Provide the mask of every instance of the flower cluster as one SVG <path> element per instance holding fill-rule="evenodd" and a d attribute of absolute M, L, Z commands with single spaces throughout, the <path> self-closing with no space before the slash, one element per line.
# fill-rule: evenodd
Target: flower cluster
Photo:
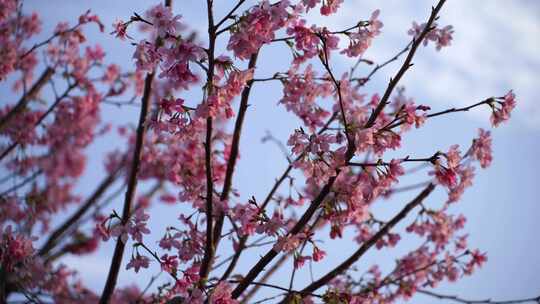
<path fill-rule="evenodd" d="M 366 50 L 370 47 L 373 39 L 381 33 L 380 29 L 383 27 L 383 23 L 378 19 L 380 12 L 381 11 L 377 10 L 372 13 L 370 18 L 366 27 L 360 26 L 359 25 L 358 32 L 349 34 L 348 36 L 350 40 L 349 46 L 340 53 L 345 54 L 350 57 L 358 57 L 363 55 Z"/>
<path fill-rule="evenodd" d="M 370 93 L 365 85 L 377 71 L 404 54 L 405 50 L 386 63 L 380 63 L 365 77 L 357 77 L 365 65 L 375 64 L 363 56 L 384 27 L 376 9 L 367 20 L 341 31 L 318 24 L 307 25 L 308 14 L 333 15 L 345 2 L 341 0 L 261 1 L 244 9 L 242 0 L 222 19 L 209 20 L 208 46 L 204 45 L 169 5 L 159 4 L 114 25 L 113 35 L 132 42 L 133 69 L 107 62 L 105 49 L 98 45 L 89 45 L 83 29 L 90 23 L 105 31 L 100 19 L 87 10 L 73 25 L 59 23 L 50 37 L 41 44 L 28 42 L 41 30 L 38 14 L 24 14 L 18 0 L 0 1 L 0 81 L 12 76 L 15 90 L 23 94 L 20 99 L 0 108 L 0 162 L 8 177 L 0 177 L 0 275 L 6 277 L 6 293 L 19 293 L 60 303 L 97 302 L 100 296 L 83 285 L 75 271 L 62 264 L 68 255 L 83 256 L 97 251 L 101 242 L 113 238 L 119 249 L 131 244 L 131 256 L 125 268 L 140 273 L 155 267 L 173 280 L 143 291 L 134 286 L 114 289 L 105 301 L 120 303 L 189 303 L 233 304 L 250 299 L 244 292 L 260 273 L 268 274 L 268 265 L 278 255 L 293 257 L 291 271 L 329 259 L 328 239 L 351 237 L 356 252 L 345 263 L 358 260 L 368 249 L 392 253 L 405 236 L 423 239 L 422 245 L 398 257 L 394 269 L 384 276 L 378 265 L 371 265 L 360 280 L 339 268 L 311 284 L 327 288 L 321 299 L 327 303 L 392 303 L 412 297 L 418 289 L 471 274 L 488 259 L 484 253 L 469 248 L 463 229 L 467 219 L 450 211 L 473 181 L 476 165 L 486 169 L 493 161 L 491 131 L 481 129 L 464 154 L 457 144 L 428 158 L 395 157 L 408 135 L 438 116 L 488 104 L 492 112 L 491 121 L 494 128 L 509 119 L 517 99 L 512 91 L 465 108 L 433 112 L 429 106 L 415 102 L 398 83 L 415 54 L 411 52 L 384 92 Z M 258 194 L 239 188 L 234 179 L 246 119 L 259 102 L 253 102 L 254 87 L 273 81 L 283 86 L 276 101 L 298 120 L 298 127 L 287 136 L 286 145 L 276 139 L 290 164 L 260 204 Z M 105 176 L 91 194 L 78 190 L 89 167 L 90 148 L 113 127 L 118 131 L 113 149 L 106 145 Z M 414 38 L 407 49 L 434 42 L 437 50 L 450 45 L 454 28 L 431 23 L 415 24 L 409 32 Z M 253 78 L 265 57 L 260 48 L 276 41 L 292 50 L 289 66 L 267 78 Z M 426 188 L 391 218 L 382 218 L 376 211 L 380 201 L 398 192 L 421 188 Z M 138 126 L 103 123 L 105 105 L 138 106 L 141 119 Z M 177 219 L 167 223 L 157 242 L 150 242 L 150 209 L 158 202 L 177 211 Z M 245 277 L 235 269 L 235 265 L 255 248 L 267 251 Z M 448 197 L 440 208 L 431 208 L 426 199 L 436 186 L 446 189 Z M 334 56 L 358 58 L 357 64 L 343 73 L 336 73 Z M 400 181 L 417 171 L 434 177 L 417 185 L 401 187 Z M 110 206 L 127 183 L 130 192 L 122 215 Z M 313 303 L 313 299 L 290 292 L 283 301 Z M 136 22 L 145 36 L 136 41 L 127 33 Z M 38 78 L 33 76 L 42 61 L 46 66 Z M 228 258 L 221 250 L 233 247 L 234 255 Z M 215 280 L 218 266 L 228 265 Z M 341 47 L 339 40 L 345 36 L 349 43 Z M 251 290 L 273 287 L 262 283 Z M 122 265 L 116 253 L 112 265 Z M 429 20 L 438 20 L 436 8 Z M 237 111 L 234 107 L 236 99 L 242 100 Z M 47 235 L 38 241 L 32 234 Z M 111 266 L 111 279 L 117 275 Z M 428 166 L 408 167 L 420 163 Z"/>
<path fill-rule="evenodd" d="M 438 27 L 437 23 L 433 23 L 432 28 L 427 33 L 426 38 L 423 43 L 425 47 L 429 42 L 434 42 L 438 51 L 442 49 L 443 47 L 447 47 L 451 45 L 452 38 L 453 32 L 454 34 L 453 28 L 450 24 L 442 28 Z M 425 29 L 426 23 L 419 24 L 415 22 L 412 23 L 412 28 L 408 30 L 408 34 L 413 36 L 416 40 Z"/>
<path fill-rule="evenodd" d="M 108 240 L 111 236 L 114 237 L 118 237 L 123 243 L 127 243 L 129 236 L 135 241 L 141 243 L 143 240 L 143 234 L 149 234 L 150 230 L 146 227 L 149 215 L 145 213 L 143 209 L 138 209 L 130 219 L 125 223 L 120 222 L 118 223 L 113 223 L 111 219 L 120 218 L 114 213 L 105 220 L 95 225 L 104 240 Z"/>
<path fill-rule="evenodd" d="M 227 49 L 233 51 L 235 56 L 242 59 L 246 59 L 259 50 L 261 46 L 270 42 L 274 39 L 276 31 L 286 26 L 289 21 L 289 14 L 287 10 L 290 4 L 288 0 L 283 0 L 279 1 L 275 4 L 270 4 L 269 0 L 264 0 L 258 5 L 254 7 L 241 18 L 240 22 L 233 32 L 228 43 Z"/>

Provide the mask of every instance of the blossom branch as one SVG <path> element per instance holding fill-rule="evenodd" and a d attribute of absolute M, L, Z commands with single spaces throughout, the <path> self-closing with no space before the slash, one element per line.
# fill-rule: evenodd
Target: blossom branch
<path fill-rule="evenodd" d="M 432 157 L 420 158 L 411 158 L 408 156 L 404 157 L 406 158 L 398 159 L 399 164 L 400 163 L 407 162 L 428 162 L 434 164 L 438 159 L 441 154 L 441 152 L 436 152 L 436 153 L 431 156 Z M 348 162 L 348 165 L 353 166 L 365 167 L 382 166 L 389 166 L 392 164 L 388 162 L 383 162 L 380 158 L 377 162 L 373 163 L 366 163 Z"/>
<path fill-rule="evenodd" d="M 298 233 L 311 217 L 326 195 L 330 192 L 331 184 L 322 191 L 321 190 L 321 195 L 317 197 L 308 209 L 300 221 L 289 233 L 294 234 Z M 278 253 L 272 248 L 250 271 L 243 281 L 248 280 L 254 280 L 257 275 Z M 264 210 L 280 186 L 287 178 L 290 172 L 293 168 L 293 164 L 289 164 L 279 179 L 274 184 L 263 202 L 261 206 L 261 210 Z M 235 298 L 239 297 L 242 293 L 249 285 L 240 283 L 233 292 L 233 297 Z M 319 130 L 318 134 L 321 134 L 329 128 L 332 122 L 336 119 L 337 114 L 335 111 L 333 114 L 323 127 Z M 238 259 L 242 252 L 241 250 L 237 251 Z M 297 157 L 297 160 L 301 158 L 305 152 Z M 334 177 L 331 183 L 333 184 Z"/>
<path fill-rule="evenodd" d="M 417 49 L 426 37 L 426 36 L 433 28 L 433 24 L 437 18 L 438 13 L 442 8 L 446 0 L 440 0 L 436 7 L 432 8 L 432 12 L 421 34 L 417 37 L 413 38 L 412 44 L 409 52 L 406 58 L 401 67 L 397 73 L 394 78 L 391 78 L 388 86 L 384 94 L 379 103 L 375 109 L 370 116 L 364 128 L 369 128 L 373 126 L 379 114 L 383 111 L 386 106 L 391 95 L 393 90 L 399 82 L 405 73 L 412 65 L 412 60 L 415 54 Z"/>
<path fill-rule="evenodd" d="M 227 201 L 230 193 L 236 163 L 238 156 L 242 128 L 245 116 L 248 106 L 248 102 L 253 82 L 251 80 L 247 82 L 245 87 L 242 92 L 240 102 L 238 114 L 235 124 L 227 166 L 223 188 L 220 197 L 220 201 Z M 222 210 L 220 210 L 213 233 L 214 248 L 217 248 L 219 243 L 224 221 L 224 214 Z M 248 69 L 253 69 L 256 65 L 258 54 L 258 52 L 251 56 L 248 66 Z M 228 275 L 224 275 L 225 279 Z"/>
<path fill-rule="evenodd" d="M 341 264 L 316 281 L 304 288 L 301 292 L 303 294 L 311 293 L 329 282 L 338 275 L 342 273 L 355 263 L 362 256 L 379 240 L 383 237 L 398 223 L 407 216 L 410 211 L 423 202 L 424 199 L 435 189 L 435 185 L 430 183 L 421 193 L 410 202 L 397 214 L 389 221 L 374 235 L 370 239 L 363 243 L 361 247 L 357 251 Z"/>
<path fill-rule="evenodd" d="M 540 303 L 540 296 L 513 300 L 500 301 L 490 299 L 478 300 L 470 300 L 466 299 L 453 295 L 445 295 L 422 289 L 418 289 L 417 292 L 432 297 L 443 300 L 450 300 L 458 303 L 469 304 L 508 304 L 531 303 Z"/>
<path fill-rule="evenodd" d="M 45 243 L 41 248 L 37 254 L 41 256 L 46 256 L 50 250 L 54 248 L 58 240 L 68 229 L 79 221 L 90 208 L 92 206 L 97 202 L 110 186 L 114 183 L 120 172 L 124 168 L 123 164 L 116 169 L 116 170 L 112 172 L 103 180 L 92 194 L 80 208 L 51 234 Z"/>
<path fill-rule="evenodd" d="M 376 72 L 393 62 L 399 59 L 400 56 L 407 52 L 410 48 L 413 42 L 412 41 L 407 44 L 407 46 L 391 58 L 382 63 L 376 65 L 367 76 L 360 78 L 354 78 L 350 79 L 353 80 L 357 81 L 360 86 L 362 86 L 366 84 Z M 351 74 L 352 76 L 352 71 Z"/>
<path fill-rule="evenodd" d="M 348 146 L 354 151 L 354 141 L 350 134 L 350 127 L 347 121 L 344 108 L 341 90 L 341 86 L 339 81 L 335 77 L 330 67 L 329 63 L 328 50 L 325 37 L 323 35 L 319 35 L 320 40 L 321 39 L 323 47 L 323 53 L 320 57 L 321 62 L 328 73 L 335 87 L 338 97 L 338 99 L 341 115 L 345 129 L 345 134 L 348 142 Z"/>
<path fill-rule="evenodd" d="M 144 140 L 147 127 L 146 120 L 150 106 L 150 100 L 154 75 L 153 72 L 146 74 L 143 96 L 141 102 L 141 108 L 136 136 L 136 140 L 131 167 L 129 173 L 129 178 L 124 203 L 122 215 L 122 224 L 126 224 L 129 219 L 138 181 L 137 175 L 139 170 L 142 152 L 142 148 L 144 144 Z M 118 236 L 106 283 L 100 299 L 100 303 L 104 304 L 109 302 L 115 288 L 125 246 L 120 237 Z"/>
<path fill-rule="evenodd" d="M 416 50 L 427 34 L 436 18 L 436 17 L 446 0 L 440 0 L 437 6 L 433 8 L 426 27 L 418 39 L 415 39 L 407 57 L 402 66 L 394 78 L 390 82 L 381 101 L 366 123 L 365 128 L 370 128 L 374 123 L 380 112 L 384 109 L 393 90 L 410 66 Z M 322 202 L 329 193 L 341 170 L 338 167 L 334 176 L 330 177 L 327 183 L 321 189 L 319 193 L 315 198 L 299 220 L 289 232 L 288 235 L 295 235 L 301 231 L 318 208 Z M 271 249 L 253 266 L 244 278 L 236 287 L 232 293 L 232 298 L 238 298 L 247 287 L 272 259 L 276 257 L 278 253 L 275 249 Z M 345 156 L 345 162 L 349 162 L 354 155 L 355 151 L 354 145 L 349 144 Z"/>

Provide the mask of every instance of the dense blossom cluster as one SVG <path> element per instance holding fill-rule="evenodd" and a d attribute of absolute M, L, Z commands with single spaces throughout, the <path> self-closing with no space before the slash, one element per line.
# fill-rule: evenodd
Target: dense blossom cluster
<path fill-rule="evenodd" d="M 17 0 L 0 0 L 0 80 L 13 79 L 21 98 L 0 107 L 0 160 L 7 177 L 0 176 L 0 297 L 47 297 L 58 303 L 131 303 L 194 303 L 233 304 L 250 300 L 249 290 L 277 287 L 254 279 L 261 273 L 269 273 L 269 264 L 277 255 L 293 257 L 291 287 L 297 268 L 329 260 L 326 243 L 338 238 L 351 238 L 358 249 L 348 261 L 348 269 L 337 269 L 300 290 L 278 286 L 283 299 L 298 303 L 392 303 L 411 298 L 420 288 L 458 279 L 473 272 L 487 260 L 485 253 L 468 247 L 464 216 L 452 214 L 452 206 L 472 184 L 476 165 L 486 169 L 493 161 L 491 131 L 480 129 L 467 150 L 455 144 L 442 151 L 429 151 L 431 158 L 388 157 L 390 151 L 398 153 L 406 134 L 425 126 L 427 121 L 460 109 L 437 112 L 405 95 L 405 89 L 396 85 L 402 75 L 393 79 L 385 92 L 369 93 L 363 86 L 384 64 L 378 65 L 368 77 L 356 77 L 366 53 L 383 28 L 378 9 L 345 31 L 307 23 L 307 14 L 316 11 L 325 16 L 339 12 L 344 0 L 261 1 L 250 7 L 240 2 L 221 21 L 210 15 L 209 46 L 197 40 L 183 20 L 168 4 L 158 4 L 126 21 L 114 22 L 112 34 L 133 44 L 133 70 L 106 62 L 106 51 L 99 45 L 88 45 L 83 29 L 91 22 L 103 32 L 105 28 L 98 17 L 89 11 L 80 16 L 74 25 L 60 23 L 47 41 L 33 44 L 32 38 L 41 30 L 37 13 L 28 15 Z M 282 85 L 282 95 L 276 102 L 298 120 L 299 127 L 292 131 L 286 141 L 288 168 L 266 197 L 255 197 L 250 189 L 237 189 L 233 179 L 244 115 L 248 115 L 251 87 L 275 80 Z M 108 278 L 115 278 L 109 293 L 87 289 L 72 265 L 62 265 L 64 256 L 96 253 L 101 242 L 116 241 L 121 255 L 114 255 L 112 263 L 139 274 L 157 270 L 168 275 L 169 282 L 147 289 L 132 285 L 115 288 L 116 276 L 112 265 Z M 378 219 L 371 207 L 398 191 L 402 177 L 409 174 L 412 163 L 424 163 L 428 169 L 416 174 L 427 181 L 410 189 L 426 188 L 392 219 Z M 397 258 L 394 270 L 384 275 L 379 265 L 372 265 L 362 277 L 347 271 L 368 249 L 392 250 L 404 236 L 420 238 L 422 245 Z M 78 188 L 86 171 L 90 146 L 105 135 L 125 138 L 125 147 L 109 151 L 103 160 L 105 176 L 88 196 L 81 194 Z M 410 50 L 433 41 L 437 50 L 450 45 L 454 28 L 434 23 L 444 1 L 440 2 L 427 23 L 412 23 Z M 256 78 L 260 49 L 282 42 L 292 51 L 289 68 L 268 78 Z M 118 134 L 108 135 L 112 122 L 103 122 L 102 110 L 108 105 L 139 105 L 142 119 L 137 127 L 118 125 Z M 151 209 L 158 201 L 174 207 L 179 214 L 154 243 L 150 237 Z M 471 107 L 488 105 L 492 110 L 491 123 L 495 127 L 508 120 L 517 100 L 512 90 L 502 97 L 490 98 Z M 247 274 L 236 275 L 235 265 L 245 252 L 261 247 L 268 252 L 254 264 Z M 349 72 L 337 74 L 332 60 L 338 56 L 352 57 L 359 61 Z M 440 207 L 430 207 L 424 200 L 438 186 L 449 194 Z M 124 210 L 108 205 L 125 191 Z M 139 24 L 144 31 L 142 39 L 137 40 L 133 24 Z M 136 191 L 137 181 L 149 185 L 148 192 Z M 227 44 L 221 54 L 215 46 L 218 39 Z M 202 91 L 202 99 L 195 101 L 189 91 Z M 408 223 L 404 232 L 393 228 L 400 221 Z M 130 254 L 122 265 L 123 245 Z M 46 101 L 45 89 L 50 87 L 52 101 Z M 410 58 L 403 63 L 403 71 L 410 67 Z M 236 252 L 229 259 L 223 249 Z M 130 102 L 117 101 L 132 94 Z M 46 65 L 38 78 L 33 74 Z M 342 48 L 339 42 L 344 38 L 349 40 Z"/>

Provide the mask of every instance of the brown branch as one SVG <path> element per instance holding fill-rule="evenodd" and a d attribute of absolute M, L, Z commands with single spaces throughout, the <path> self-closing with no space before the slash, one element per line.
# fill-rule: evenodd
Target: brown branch
<path fill-rule="evenodd" d="M 258 286 L 263 287 L 267 287 L 271 288 L 288 292 L 298 293 L 298 291 L 292 290 L 292 291 L 288 288 L 282 287 L 277 285 L 265 283 L 263 282 L 251 282 L 250 285 Z M 322 295 L 312 294 L 305 294 L 312 296 L 322 298 Z M 230 280 L 228 282 L 233 283 L 237 283 L 240 281 L 236 280 Z"/>
<path fill-rule="evenodd" d="M 11 120 L 16 117 L 19 113 L 23 112 L 28 104 L 39 92 L 42 88 L 51 78 L 54 74 L 54 68 L 47 67 L 36 82 L 30 89 L 27 93 L 23 95 L 15 106 L 4 116 L 0 120 L 0 131 L 1 133 Z"/>
<path fill-rule="evenodd" d="M 235 125 L 229 158 L 227 164 L 226 173 L 223 188 L 219 200 L 224 201 L 228 200 L 229 194 L 231 189 L 233 176 L 238 155 L 241 133 L 246 111 L 247 111 L 249 97 L 253 81 L 249 80 L 242 92 L 238 114 Z M 219 244 L 224 222 L 224 214 L 221 210 L 217 219 L 213 234 L 214 247 L 216 251 Z M 248 66 L 249 69 L 254 69 L 257 61 L 258 53 L 257 52 L 251 56 Z M 236 264 L 235 257 L 229 266 L 221 279 L 226 279 Z M 243 248 L 247 239 L 242 238 L 240 241 L 240 248 Z"/>
<path fill-rule="evenodd" d="M 490 304 L 508 304 L 529 303 L 540 303 L 540 296 L 513 300 L 500 301 L 490 299 L 478 300 L 469 300 L 453 295 L 445 295 L 422 289 L 418 289 L 417 292 L 426 295 L 443 300 L 449 300 L 460 303 L 467 304 L 483 304 L 481 303 Z"/>
<path fill-rule="evenodd" d="M 288 235 L 295 235 L 301 231 L 311 218 L 318 208 L 324 199 L 329 193 L 341 169 L 337 169 L 335 176 L 331 177 L 325 186 L 321 190 L 318 196 L 313 201 L 293 228 L 289 231 Z M 253 266 L 241 282 L 235 288 L 232 293 L 232 298 L 238 298 L 242 293 L 264 268 L 267 265 L 279 254 L 273 247 Z M 271 192 L 272 194 L 285 179 L 289 171 L 292 170 L 292 164 L 290 164 L 280 180 L 274 186 Z M 354 146 L 350 145 L 345 153 L 347 161 L 353 157 L 354 153 L 354 149 L 350 149 Z M 323 129 L 326 129 L 335 118 L 333 114 L 332 117 L 327 123 Z M 271 200 L 272 195 L 269 194 L 264 202 L 267 203 Z M 321 129 L 319 133 L 324 132 Z"/>
<path fill-rule="evenodd" d="M 362 244 L 358 250 L 346 260 L 338 266 L 318 280 L 312 283 L 303 289 L 301 293 L 305 294 L 310 293 L 325 285 L 338 275 L 348 269 L 378 241 L 383 237 L 398 223 L 407 216 L 408 213 L 422 202 L 434 189 L 435 185 L 430 183 L 421 193 L 410 202 L 396 215 L 388 222 L 373 236 L 368 240 Z"/>
<path fill-rule="evenodd" d="M 408 156 L 405 157 L 400 159 L 396 159 L 401 163 L 408 162 L 426 162 L 434 164 L 438 159 L 441 154 L 440 152 L 436 152 L 436 153 L 431 156 L 432 157 L 420 158 L 411 158 Z M 364 162 L 362 163 L 352 162 L 348 162 L 348 166 L 367 167 L 388 166 L 392 165 L 390 164 L 392 163 L 382 161 L 380 158 L 377 162 L 373 163 Z"/>
<path fill-rule="evenodd" d="M 213 238 L 213 196 L 214 189 L 212 171 L 212 136 L 213 120 L 210 115 L 206 120 L 206 136 L 204 145 L 205 149 L 206 184 L 206 238 L 205 251 L 199 274 L 201 283 L 205 281 L 211 269 L 211 264 L 215 254 L 215 250 Z M 216 38 L 213 13 L 213 0 L 207 0 L 208 30 L 209 42 L 208 53 L 207 90 L 207 98 L 213 94 L 213 87 L 214 69 L 215 61 L 214 57 Z"/>
<path fill-rule="evenodd" d="M 144 139 L 147 127 L 146 120 L 149 110 L 154 73 L 153 72 L 146 75 L 144 90 L 141 104 L 141 108 L 137 131 L 135 148 L 133 152 L 133 157 L 129 175 L 128 185 L 125 197 L 122 215 L 122 224 L 126 224 L 129 219 L 138 181 L 137 176 L 139 169 L 141 159 L 142 149 L 144 143 Z M 103 304 L 109 303 L 115 288 L 125 246 L 125 245 L 118 236 L 106 283 L 99 302 Z"/>
<path fill-rule="evenodd" d="M 54 248 L 57 244 L 58 239 L 86 213 L 101 197 L 112 184 L 113 184 L 122 168 L 125 166 L 123 162 L 115 171 L 110 173 L 99 185 L 93 193 L 80 208 L 51 234 L 45 243 L 41 248 L 38 253 L 39 256 L 43 256 L 47 255 L 50 250 Z"/>
<path fill-rule="evenodd" d="M 384 108 L 393 90 L 410 66 L 416 50 L 431 28 L 432 23 L 435 21 L 437 15 L 446 0 L 440 0 L 436 8 L 432 8 L 432 12 L 425 28 L 421 35 L 414 41 L 410 51 L 402 66 L 394 78 L 390 82 L 381 101 L 366 123 L 365 128 L 370 128 L 374 123 L 378 115 Z M 326 184 L 322 188 L 316 198 L 312 201 L 310 205 L 299 220 L 289 232 L 287 236 L 295 235 L 301 231 L 308 222 L 323 201 L 330 192 L 335 181 L 341 170 L 339 167 L 334 176 L 330 177 Z M 238 298 L 242 293 L 264 268 L 271 260 L 277 256 L 279 252 L 272 248 L 253 266 L 244 278 L 236 287 L 232 293 L 232 298 Z M 349 162 L 354 155 L 355 151 L 354 145 L 349 143 L 345 155 L 345 163 Z"/>
<path fill-rule="evenodd" d="M 425 116 L 428 118 L 430 118 L 439 116 L 451 113 L 462 112 L 466 112 L 472 109 L 485 104 L 492 104 L 496 100 L 492 97 L 485 99 L 472 105 L 460 108 L 452 108 L 438 112 L 432 113 Z M 383 129 L 392 129 L 405 123 L 405 122 L 406 121 L 402 120 L 389 125 Z"/>
<path fill-rule="evenodd" d="M 439 12 L 446 1 L 447 0 L 440 0 L 436 7 L 432 8 L 432 12 L 422 32 L 418 37 L 414 38 L 409 52 L 406 58 L 401 67 L 397 73 L 394 78 L 391 78 L 388 86 L 382 98 L 377 106 L 370 116 L 364 128 L 370 128 L 374 125 L 376 120 L 379 115 L 384 109 L 387 104 L 391 94 L 393 90 L 396 86 L 405 73 L 412 65 L 412 60 L 415 54 L 417 49 L 430 31 L 433 30 L 432 26 L 434 22 L 437 18 Z"/>

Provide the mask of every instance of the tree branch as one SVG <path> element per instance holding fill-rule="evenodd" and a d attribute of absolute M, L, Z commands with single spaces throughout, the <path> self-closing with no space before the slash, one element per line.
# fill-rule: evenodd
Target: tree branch
<path fill-rule="evenodd" d="M 71 91 L 78 86 L 77 82 L 74 83 L 70 85 L 69 85 L 62 95 L 57 98 L 52 105 L 48 108 L 46 112 L 41 115 L 38 120 L 34 125 L 33 127 L 36 127 L 42 123 L 45 118 L 49 115 L 64 98 L 66 98 Z M 4 159 L 4 158 L 12 152 L 19 144 L 19 143 L 20 142 L 14 141 L 11 145 L 0 154 L 0 160 Z"/>
<path fill-rule="evenodd" d="M 430 183 L 421 193 L 410 202 L 396 215 L 380 229 L 377 233 L 364 243 L 362 245 L 357 251 L 346 260 L 338 266 L 318 280 L 305 287 L 301 292 L 303 294 L 307 294 L 312 292 L 325 285 L 338 275 L 342 273 L 350 267 L 374 245 L 379 240 L 383 237 L 398 223 L 407 216 L 408 213 L 422 202 L 434 189 L 435 185 Z"/>

